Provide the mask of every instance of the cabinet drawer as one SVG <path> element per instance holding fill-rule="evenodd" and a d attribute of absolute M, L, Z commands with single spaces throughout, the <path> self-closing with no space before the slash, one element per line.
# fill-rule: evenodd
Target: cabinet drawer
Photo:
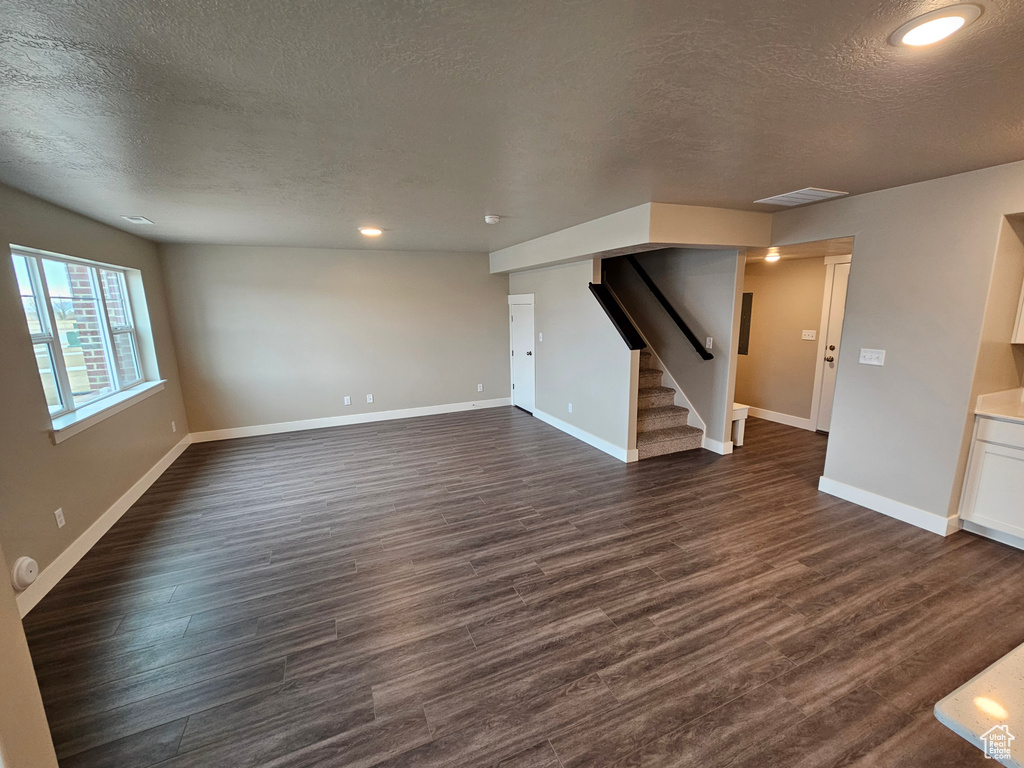
<path fill-rule="evenodd" d="M 1024 424 L 1002 421 L 983 417 L 979 418 L 976 439 L 985 441 L 1024 448 Z"/>

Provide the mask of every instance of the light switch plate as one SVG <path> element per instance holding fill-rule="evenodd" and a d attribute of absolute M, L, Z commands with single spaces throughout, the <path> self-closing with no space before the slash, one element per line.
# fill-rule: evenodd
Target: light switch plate
<path fill-rule="evenodd" d="M 345 406 L 347 406 L 351 405 L 351 397 L 349 396 L 345 396 L 343 401 Z"/>
<path fill-rule="evenodd" d="M 706 342 L 705 346 L 709 350 L 713 348 L 713 337 L 706 337 Z"/>
<path fill-rule="evenodd" d="M 541 332 L 539 333 L 538 334 L 538 340 L 541 342 L 543 342 L 543 333 Z"/>
<path fill-rule="evenodd" d="M 483 392 L 484 390 L 483 384 L 478 384 L 477 387 L 477 391 L 479 392 Z"/>
<path fill-rule="evenodd" d="M 802 340 L 816 340 L 816 330 L 802 330 Z"/>
<path fill-rule="evenodd" d="M 65 523 L 65 519 L 64 514 L 62 508 L 58 508 L 54 513 L 57 525 L 59 529 L 64 527 Z"/>
<path fill-rule="evenodd" d="M 373 395 L 371 394 L 367 394 L 366 397 L 366 401 L 369 405 L 373 403 Z"/>
<path fill-rule="evenodd" d="M 867 349 L 863 348 L 860 350 L 859 361 L 860 364 L 879 366 L 883 366 L 885 358 L 885 350 L 875 349 Z"/>
<path fill-rule="evenodd" d="M 573 407 L 572 403 L 568 403 L 568 412 L 571 413 L 573 412 Z"/>

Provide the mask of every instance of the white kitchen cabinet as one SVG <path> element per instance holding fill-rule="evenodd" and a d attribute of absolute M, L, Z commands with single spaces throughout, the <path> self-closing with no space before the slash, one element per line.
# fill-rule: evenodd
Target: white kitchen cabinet
<path fill-rule="evenodd" d="M 1024 548 L 1024 421 L 1008 417 L 999 418 L 978 412 L 960 511 L 963 528 Z M 1012 403 L 1013 397 L 1002 398 Z"/>

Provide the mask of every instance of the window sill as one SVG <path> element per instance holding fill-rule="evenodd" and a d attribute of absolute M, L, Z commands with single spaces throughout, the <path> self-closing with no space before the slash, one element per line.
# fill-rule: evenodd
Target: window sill
<path fill-rule="evenodd" d="M 141 383 L 117 394 L 106 398 L 95 404 L 88 405 L 73 412 L 54 419 L 51 434 L 54 445 L 58 444 L 94 425 L 163 390 L 166 379 Z"/>

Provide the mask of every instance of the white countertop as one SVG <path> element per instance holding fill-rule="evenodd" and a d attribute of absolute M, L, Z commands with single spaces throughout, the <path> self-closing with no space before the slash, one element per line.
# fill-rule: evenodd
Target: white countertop
<path fill-rule="evenodd" d="M 1009 756 L 992 755 L 995 760 L 1007 767 L 1024 768 L 1024 646 L 1020 646 L 934 705 L 934 714 L 939 721 L 982 751 L 986 749 L 986 735 L 990 739 L 989 743 L 1009 744 Z M 1009 735 L 1014 738 L 1007 742 Z"/>
<path fill-rule="evenodd" d="M 975 410 L 976 415 L 1024 423 L 1024 387 L 1010 390 L 979 396 Z"/>

